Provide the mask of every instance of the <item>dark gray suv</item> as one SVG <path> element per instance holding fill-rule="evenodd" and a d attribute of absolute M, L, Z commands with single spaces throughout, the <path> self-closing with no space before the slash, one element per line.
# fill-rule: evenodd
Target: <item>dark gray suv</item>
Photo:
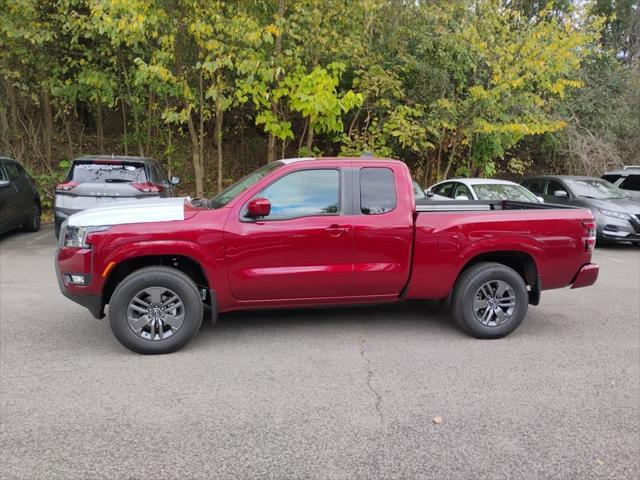
<path fill-rule="evenodd" d="M 565 204 L 588 208 L 592 211 L 597 223 L 597 235 L 599 240 L 631 242 L 640 245 L 640 202 L 631 198 L 628 194 L 604 180 L 592 177 L 572 176 L 538 176 L 521 179 L 520 183 L 535 194 L 544 198 L 546 203 Z"/>
<path fill-rule="evenodd" d="M 0 235 L 19 227 L 24 231 L 33 232 L 40 230 L 41 210 L 40 196 L 33 180 L 20 164 L 16 161 L 7 157 L 0 157 Z"/>
<path fill-rule="evenodd" d="M 70 215 L 90 208 L 108 206 L 124 202 L 155 197 L 174 197 L 174 186 L 180 181 L 174 176 L 170 181 L 166 176 L 159 162 L 151 158 L 128 156 L 86 156 L 75 159 L 72 163 L 64 183 L 57 185 L 55 189 L 55 233 L 58 238 L 61 225 Z"/>

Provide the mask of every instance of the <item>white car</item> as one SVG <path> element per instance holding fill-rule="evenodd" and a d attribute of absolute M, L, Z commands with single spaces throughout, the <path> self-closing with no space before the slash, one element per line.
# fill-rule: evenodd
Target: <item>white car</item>
<path fill-rule="evenodd" d="M 464 179 L 452 179 L 440 182 L 427 189 L 427 194 L 431 193 L 437 195 L 457 200 L 506 200 L 537 203 L 543 203 L 543 199 L 535 195 L 524 187 L 516 183 L 510 181 L 489 179 L 473 178 L 468 178 Z"/>

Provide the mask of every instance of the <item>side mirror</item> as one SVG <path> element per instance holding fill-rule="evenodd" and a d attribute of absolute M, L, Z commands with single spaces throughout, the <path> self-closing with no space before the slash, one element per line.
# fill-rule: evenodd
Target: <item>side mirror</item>
<path fill-rule="evenodd" d="M 455 198 L 455 200 L 469 200 L 468 196 L 466 195 L 457 195 Z"/>
<path fill-rule="evenodd" d="M 434 196 L 434 192 L 430 190 L 426 190 L 425 193 L 428 198 L 433 198 Z"/>
<path fill-rule="evenodd" d="M 544 198 L 540 196 L 536 196 L 536 197 L 540 203 L 544 203 Z"/>
<path fill-rule="evenodd" d="M 255 198 L 248 203 L 247 212 L 247 216 L 254 218 L 259 218 L 268 216 L 270 214 L 271 206 L 270 201 L 265 198 Z"/>
<path fill-rule="evenodd" d="M 566 198 L 568 197 L 568 193 L 565 191 L 561 190 L 557 190 L 553 193 L 555 197 L 560 198 Z"/>
<path fill-rule="evenodd" d="M 178 185 L 180 181 L 180 178 L 175 176 L 174 176 L 170 179 L 170 183 L 173 185 Z"/>
<path fill-rule="evenodd" d="M 0 180 L 0 188 L 2 188 L 10 186 L 11 184 L 9 180 Z"/>

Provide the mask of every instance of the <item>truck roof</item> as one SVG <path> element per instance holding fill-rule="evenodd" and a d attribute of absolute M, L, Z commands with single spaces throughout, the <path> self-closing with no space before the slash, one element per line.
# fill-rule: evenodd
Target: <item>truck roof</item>
<path fill-rule="evenodd" d="M 305 157 L 291 158 L 279 159 L 279 161 L 285 164 L 289 164 L 303 162 L 312 162 L 316 161 L 331 162 L 341 163 L 346 161 L 351 162 L 364 162 L 381 161 L 397 163 L 405 163 L 401 161 L 396 159 L 385 158 L 362 156 L 364 157 Z"/>

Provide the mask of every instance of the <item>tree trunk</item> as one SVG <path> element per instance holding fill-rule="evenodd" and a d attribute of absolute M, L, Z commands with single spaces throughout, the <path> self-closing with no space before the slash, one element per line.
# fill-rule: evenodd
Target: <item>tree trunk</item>
<path fill-rule="evenodd" d="M 128 141 L 127 134 L 128 136 L 127 127 L 126 108 L 125 103 L 123 98 L 121 98 L 121 107 L 123 127 L 123 135 L 124 151 L 124 155 L 127 156 L 128 154 Z"/>
<path fill-rule="evenodd" d="M 267 159 L 267 163 L 269 163 L 275 161 L 275 143 L 276 137 L 272 134 L 270 134 L 268 138 Z"/>
<path fill-rule="evenodd" d="M 217 161 L 217 191 L 219 194 L 222 190 L 223 184 L 223 163 L 222 140 L 223 115 L 222 100 L 219 95 L 216 100 L 215 132 L 214 133 L 216 143 Z"/>
<path fill-rule="evenodd" d="M 310 118 L 309 122 L 307 136 L 306 143 L 306 147 L 308 151 L 307 153 L 310 154 L 312 150 L 313 143 L 314 137 L 314 123 Z"/>
<path fill-rule="evenodd" d="M 199 145 L 199 152 L 200 166 L 201 176 L 202 192 L 198 194 L 199 197 L 203 196 L 204 192 L 203 193 L 205 183 L 204 172 L 205 171 L 204 166 L 205 161 L 204 154 L 204 99 L 203 80 L 203 76 L 202 69 L 200 69 L 199 74 Z"/>
<path fill-rule="evenodd" d="M 441 157 L 443 147 L 443 143 L 445 140 L 444 133 L 445 135 L 445 131 L 443 128 L 443 132 L 441 136 L 441 140 L 440 140 L 438 149 L 437 160 L 436 174 L 435 183 L 439 182 L 440 180 Z"/>
<path fill-rule="evenodd" d="M 276 139 L 274 135 L 270 134 L 268 139 L 267 158 L 268 163 L 276 160 Z M 274 58 L 276 62 L 280 62 L 280 55 L 282 48 L 282 31 L 275 39 L 274 54 Z M 285 0 L 279 0 L 278 9 L 278 19 L 282 19 L 284 17 L 285 9 Z M 271 100 L 271 111 L 277 118 L 278 112 L 278 102 L 275 100 Z M 276 78 L 275 81 L 278 82 L 279 78 Z"/>
<path fill-rule="evenodd" d="M 201 146 L 199 145 L 198 134 L 191 115 L 191 112 L 189 112 L 187 123 L 192 146 L 192 156 L 196 186 L 196 197 L 203 197 L 204 193 L 202 162 L 200 153 L 201 151 Z"/>
<path fill-rule="evenodd" d="M 45 158 L 49 168 L 51 168 L 53 159 L 52 148 L 54 132 L 54 125 L 53 112 L 49 92 L 44 89 L 42 97 L 42 111 L 44 127 Z"/>
<path fill-rule="evenodd" d="M 153 123 L 152 121 L 154 111 L 155 101 L 154 93 L 150 86 L 149 90 L 147 114 L 147 130 L 145 150 L 148 156 L 150 155 L 151 149 L 152 133 L 152 129 Z"/>
<path fill-rule="evenodd" d="M 11 84 L 8 80 L 4 80 L 5 86 L 6 96 L 8 100 L 9 107 L 10 133 L 10 137 L 16 140 L 19 136 L 18 131 L 18 106 L 17 101 L 14 90 Z"/>
<path fill-rule="evenodd" d="M 96 126 L 98 141 L 99 150 L 101 154 L 107 154 L 104 150 L 104 140 L 103 121 L 102 108 L 102 104 L 100 98 L 96 102 Z"/>
<path fill-rule="evenodd" d="M 443 179 L 447 179 L 449 174 L 450 169 L 455 159 L 455 156 L 457 147 L 457 143 L 458 142 L 454 143 L 453 147 L 449 155 L 449 159 L 447 165 L 447 166 L 443 175 Z"/>
<path fill-rule="evenodd" d="M 64 117 L 64 121 L 65 131 L 67 139 L 68 153 L 69 159 L 71 160 L 75 157 L 74 153 L 73 142 L 71 132 L 69 114 L 67 113 Z"/>
<path fill-rule="evenodd" d="M 120 52 L 119 51 L 119 56 L 122 69 L 124 82 L 126 89 L 129 102 L 130 103 L 133 116 L 134 124 L 134 129 L 138 146 L 140 156 L 144 156 L 144 148 L 140 136 L 140 124 L 138 112 L 133 100 L 133 95 L 131 89 L 128 72 L 127 71 L 124 60 Z"/>

